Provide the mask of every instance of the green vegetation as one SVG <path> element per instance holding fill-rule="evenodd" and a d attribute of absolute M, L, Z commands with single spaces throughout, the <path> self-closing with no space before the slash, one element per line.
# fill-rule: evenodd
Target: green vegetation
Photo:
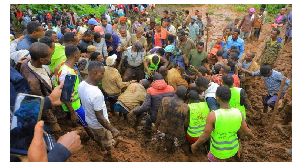
<path fill-rule="evenodd" d="M 68 9 L 72 9 L 73 11 L 74 12 L 78 14 L 78 16 L 80 16 L 84 14 L 93 14 L 95 13 L 99 18 L 102 13 L 103 15 L 107 9 L 107 8 L 106 4 L 101 4 L 98 8 L 98 6 L 91 7 L 91 5 L 85 4 L 28 4 L 29 8 L 32 9 L 32 10 L 35 15 L 40 11 L 44 12 L 44 10 L 48 10 L 51 14 L 56 6 L 60 10 L 62 10 L 62 8 Z M 27 7 L 23 4 L 18 6 L 21 11 L 24 11 L 26 8 Z"/>
<path fill-rule="evenodd" d="M 218 7 L 224 8 L 224 4 L 208 4 L 208 6 L 210 9 L 215 8 L 220 8 Z"/>
<path fill-rule="evenodd" d="M 206 12 L 210 15 L 214 14 L 214 11 L 210 10 Z"/>
<path fill-rule="evenodd" d="M 220 13 L 216 13 L 215 16 L 222 16 L 224 14 Z"/>
<path fill-rule="evenodd" d="M 260 10 L 261 4 L 234 4 L 236 5 L 232 5 L 232 9 L 235 11 L 240 12 L 249 12 L 247 11 L 251 8 L 255 8 L 255 11 L 258 12 Z M 287 5 L 285 4 L 266 4 L 266 10 L 268 14 L 268 15 L 273 17 L 280 12 L 281 8 L 285 7 Z"/>
<path fill-rule="evenodd" d="M 267 16 L 265 19 L 265 23 L 271 22 L 273 19 L 272 18 Z"/>
<path fill-rule="evenodd" d="M 231 21 L 233 20 L 229 17 L 227 17 L 226 16 L 225 21 Z"/>

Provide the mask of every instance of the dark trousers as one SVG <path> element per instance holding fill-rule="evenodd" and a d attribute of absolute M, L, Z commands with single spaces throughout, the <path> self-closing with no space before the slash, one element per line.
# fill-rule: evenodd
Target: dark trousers
<path fill-rule="evenodd" d="M 144 72 L 143 65 L 141 65 L 137 67 L 133 67 L 129 65 L 128 65 L 127 69 L 126 69 L 124 74 L 122 80 L 125 82 L 133 80 L 137 80 L 137 82 L 138 82 L 143 79 L 145 78 Z"/>

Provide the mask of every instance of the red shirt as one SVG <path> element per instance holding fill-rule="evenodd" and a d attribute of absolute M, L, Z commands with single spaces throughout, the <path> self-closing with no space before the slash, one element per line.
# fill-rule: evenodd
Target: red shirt
<path fill-rule="evenodd" d="M 15 12 L 16 14 L 18 19 L 20 19 L 21 18 L 23 14 L 22 11 L 17 11 Z"/>
<path fill-rule="evenodd" d="M 213 75 L 211 78 L 212 81 L 220 85 L 221 87 L 222 85 L 222 74 L 216 74 L 218 75 Z M 234 80 L 233 86 L 236 87 L 240 87 L 240 82 L 238 76 L 234 74 L 233 76 L 232 74 L 232 76 Z"/>
<path fill-rule="evenodd" d="M 222 45 L 219 45 L 215 44 L 214 47 L 215 48 L 219 50 L 223 49 L 222 48 Z"/>

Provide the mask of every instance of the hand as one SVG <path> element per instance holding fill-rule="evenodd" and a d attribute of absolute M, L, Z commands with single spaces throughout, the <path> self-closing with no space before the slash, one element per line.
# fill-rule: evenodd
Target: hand
<path fill-rule="evenodd" d="M 146 72 L 150 75 L 148 76 L 153 76 L 153 72 L 150 70 L 149 70 Z"/>
<path fill-rule="evenodd" d="M 54 89 L 49 96 L 48 96 L 50 100 L 52 105 L 56 106 L 64 104 L 60 101 L 60 99 L 61 95 L 63 86 L 64 85 L 64 81 L 63 81 L 60 83 L 61 84 L 54 88 Z"/>
<path fill-rule="evenodd" d="M 191 145 L 191 150 L 194 155 L 196 151 L 196 146 L 195 143 Z"/>
<path fill-rule="evenodd" d="M 127 47 L 125 45 L 123 48 L 124 51 L 127 51 Z"/>
<path fill-rule="evenodd" d="M 183 76 L 188 77 L 188 76 L 185 72 L 181 75 Z"/>
<path fill-rule="evenodd" d="M 130 83 L 134 83 L 138 81 L 136 80 L 131 80 Z"/>
<path fill-rule="evenodd" d="M 114 128 L 115 129 L 111 130 L 112 135 L 114 138 L 118 136 L 119 132 L 118 130 Z"/>
<path fill-rule="evenodd" d="M 156 126 L 152 126 L 151 129 L 153 133 L 156 133 L 157 131 L 157 127 Z"/>
<path fill-rule="evenodd" d="M 83 38 L 83 34 L 80 34 L 78 37 L 78 41 L 79 41 Z"/>
<path fill-rule="evenodd" d="M 20 63 L 20 64 L 24 62 L 22 61 L 29 60 L 30 60 L 30 58 L 26 56 L 26 57 L 19 58 L 21 59 L 16 63 Z"/>
<path fill-rule="evenodd" d="M 80 136 L 79 136 L 77 131 L 71 131 L 73 132 L 68 132 L 68 133 L 62 136 L 58 139 L 57 143 L 59 143 L 66 147 L 71 153 L 72 154 L 73 154 L 80 150 L 82 147 L 81 143 Z"/>
<path fill-rule="evenodd" d="M 190 68 L 193 70 L 197 71 L 197 69 L 192 65 L 190 65 Z"/>
<path fill-rule="evenodd" d="M 19 39 L 20 42 L 24 37 L 24 35 L 22 35 L 18 38 L 16 39 Z"/>
<path fill-rule="evenodd" d="M 111 45 L 108 49 L 107 47 L 107 51 L 112 51 L 113 49 L 113 47 Z"/>
<path fill-rule="evenodd" d="M 79 119 L 78 118 L 77 113 L 72 114 L 71 112 L 71 119 L 72 123 L 77 123 Z"/>
<path fill-rule="evenodd" d="M 118 52 L 122 51 L 121 50 L 121 46 L 118 46 L 116 50 Z"/>
<path fill-rule="evenodd" d="M 205 68 L 210 70 L 209 67 L 210 65 L 208 63 L 204 63 L 203 65 Z"/>
<path fill-rule="evenodd" d="M 32 141 L 28 150 L 28 161 L 31 162 L 48 162 L 46 146 L 46 144 L 43 137 L 44 130 L 43 129 L 44 125 L 44 121 L 39 121 L 35 126 L 34 136 Z"/>

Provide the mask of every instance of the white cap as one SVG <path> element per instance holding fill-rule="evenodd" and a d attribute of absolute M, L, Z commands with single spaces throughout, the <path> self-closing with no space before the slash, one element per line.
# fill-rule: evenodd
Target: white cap
<path fill-rule="evenodd" d="M 111 55 L 113 56 L 108 56 L 106 60 L 106 65 L 108 66 L 112 66 L 117 58 L 117 55 L 115 54 Z"/>

